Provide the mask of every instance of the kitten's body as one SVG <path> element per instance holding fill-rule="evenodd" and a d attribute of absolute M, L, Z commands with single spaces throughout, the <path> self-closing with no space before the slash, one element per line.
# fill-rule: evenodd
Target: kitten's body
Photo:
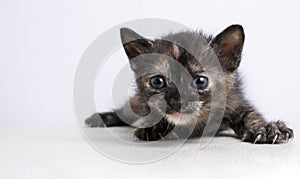
<path fill-rule="evenodd" d="M 136 76 L 136 80 L 138 88 L 136 95 L 129 100 L 121 109 L 117 109 L 116 112 L 95 114 L 85 121 L 90 127 L 109 126 L 131 125 L 136 123 L 140 117 L 146 116 L 145 127 L 141 127 L 135 131 L 135 136 L 142 140 L 157 140 L 162 138 L 175 129 L 191 136 L 201 136 L 213 109 L 224 109 L 219 117 L 221 121 L 220 130 L 226 128 L 232 128 L 238 136 L 243 140 L 258 143 L 281 143 L 287 140 L 293 136 L 293 131 L 285 126 L 283 122 L 266 122 L 263 118 L 249 103 L 244 97 L 241 88 L 241 82 L 237 69 L 240 62 L 244 39 L 244 35 L 243 28 L 237 24 L 229 27 L 215 37 L 206 36 L 198 32 L 182 32 L 168 35 L 154 41 L 144 38 L 133 31 L 125 28 L 121 29 L 121 37 L 125 51 L 129 58 L 132 69 Z M 199 84 L 203 85 L 204 81 L 208 83 L 206 86 L 192 86 L 188 79 L 190 78 L 175 65 L 179 64 L 185 68 L 194 81 L 202 77 Z M 152 87 L 152 78 L 157 78 L 163 82 L 164 86 L 161 88 Z M 210 63 L 214 55 L 220 63 L 222 73 Z M 220 90 L 212 95 L 213 89 L 221 89 L 223 83 L 226 90 Z M 148 56 L 152 54 L 162 54 L 159 56 Z M 214 53 L 211 55 L 202 55 L 209 52 Z M 151 73 L 143 74 L 146 70 Z M 221 102 L 223 97 L 226 103 Z M 222 74 L 222 77 L 215 74 Z M 155 95 L 155 99 L 151 98 Z"/>

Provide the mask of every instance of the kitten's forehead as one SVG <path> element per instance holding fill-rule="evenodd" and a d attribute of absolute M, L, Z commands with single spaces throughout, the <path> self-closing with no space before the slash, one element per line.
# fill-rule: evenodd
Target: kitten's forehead
<path fill-rule="evenodd" d="M 185 49 L 174 43 L 170 43 L 168 48 L 166 48 L 162 51 L 160 52 L 161 54 L 158 59 L 152 62 L 156 65 L 152 65 L 155 69 L 152 70 L 158 70 L 162 72 L 166 70 L 174 71 L 176 73 L 178 69 L 177 69 L 179 64 L 180 65 L 190 72 L 191 74 L 196 73 L 200 73 L 204 71 L 204 69 L 202 65 L 201 64 L 201 59 L 203 58 L 198 58 L 198 59 L 195 57 Z M 174 66 L 174 64 L 172 60 L 176 61 L 175 64 L 178 64 Z M 170 69 L 173 68 L 175 69 Z"/>
<path fill-rule="evenodd" d="M 166 55 L 177 61 L 187 69 L 191 73 L 199 73 L 203 71 L 203 63 L 208 60 L 204 58 L 204 54 L 211 48 L 209 44 L 210 37 L 206 37 L 198 33 L 184 32 L 180 32 L 182 33 L 170 34 L 160 39 L 161 40 L 156 40 L 154 46 L 156 52 Z"/>

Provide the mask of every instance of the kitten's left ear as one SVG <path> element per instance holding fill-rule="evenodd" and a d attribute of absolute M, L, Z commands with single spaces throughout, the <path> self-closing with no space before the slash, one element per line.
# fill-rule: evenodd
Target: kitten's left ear
<path fill-rule="evenodd" d="M 218 57 L 223 68 L 223 70 L 227 71 L 232 72 L 238 68 L 241 60 L 241 57 L 245 36 L 243 28 L 241 25 L 232 25 L 228 27 L 214 38 L 211 40 L 210 44 L 213 48 L 217 54 Z"/>
<path fill-rule="evenodd" d="M 145 38 L 132 30 L 128 28 L 121 28 L 120 30 L 121 40 L 126 53 L 129 59 L 129 60 L 139 55 L 144 54 L 149 52 L 153 45 L 153 42 L 150 40 Z"/>

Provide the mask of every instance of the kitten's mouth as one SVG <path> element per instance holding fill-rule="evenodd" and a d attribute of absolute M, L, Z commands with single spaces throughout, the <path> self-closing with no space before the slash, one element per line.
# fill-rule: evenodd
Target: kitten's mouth
<path fill-rule="evenodd" d="M 180 118 L 181 114 L 180 112 L 175 112 L 173 113 L 167 114 L 168 117 L 176 118 Z"/>
<path fill-rule="evenodd" d="M 166 113 L 166 116 L 169 117 L 173 118 L 178 119 L 185 116 L 191 115 L 191 113 L 189 112 L 173 112 L 169 113 Z"/>
<path fill-rule="evenodd" d="M 168 110 L 167 108 L 166 115 L 168 116 L 176 118 L 181 116 L 184 115 L 188 115 L 193 113 L 193 111 L 188 109 L 181 109 L 180 111 L 176 110 Z"/>
<path fill-rule="evenodd" d="M 176 124 L 184 125 L 189 123 L 192 121 L 194 121 L 196 116 L 195 115 L 199 110 L 201 105 L 195 106 L 196 103 L 195 102 L 193 107 L 192 105 L 186 106 L 182 106 L 178 109 L 170 108 L 172 107 L 167 107 L 166 111 L 165 116 L 167 119 L 169 121 Z"/>
<path fill-rule="evenodd" d="M 171 113 L 166 113 L 166 117 L 168 121 L 177 125 L 185 125 L 189 124 L 192 119 L 192 117 L 191 113 L 179 112 L 173 112 Z"/>

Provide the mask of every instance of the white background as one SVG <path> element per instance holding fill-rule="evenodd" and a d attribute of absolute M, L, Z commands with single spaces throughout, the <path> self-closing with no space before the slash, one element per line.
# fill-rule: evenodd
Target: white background
<path fill-rule="evenodd" d="M 299 3 L 295 1 L 257 1 L 235 1 L 231 0 L 223 1 L 210 0 L 204 1 L 177 0 L 167 1 L 158 0 L 106 1 L 74 1 L 69 0 L 45 1 L 32 0 L 22 1 L 15 1 L 1 0 L 0 5 L 0 108 L 0 128 L 5 129 L 16 127 L 32 127 L 36 128 L 51 127 L 74 127 L 76 124 L 72 101 L 73 80 L 77 65 L 83 52 L 94 39 L 103 32 L 111 27 L 124 22 L 140 18 L 158 18 L 167 19 L 178 22 L 194 29 L 202 29 L 208 33 L 216 34 L 228 26 L 235 23 L 242 24 L 245 30 L 246 38 L 242 62 L 240 70 L 244 76 L 247 95 L 265 116 L 272 120 L 283 119 L 291 126 L 296 126 L 300 115 L 299 104 L 300 97 L 299 58 L 300 27 L 299 22 Z M 108 98 L 101 102 L 105 107 L 112 102 Z M 113 80 L 112 75 L 108 75 L 107 81 Z"/>
<path fill-rule="evenodd" d="M 1 86 L 0 90 L 1 100 L 0 127 L 20 125 L 32 126 L 49 125 L 58 126 L 75 125 L 72 102 L 72 90 L 73 80 L 77 65 L 83 52 L 94 39 L 104 31 L 117 24 L 139 18 L 162 18 L 176 21 L 194 29 L 198 28 L 210 33 L 216 34 L 231 24 L 238 23 L 245 27 L 246 39 L 241 69 L 244 76 L 249 96 L 264 114 L 271 119 L 283 119 L 291 123 L 296 122 L 300 112 L 298 107 L 300 83 L 299 74 L 299 42 L 300 38 L 298 34 L 300 30 L 299 21 L 299 4 L 295 1 L 201 1 L 155 1 L 110 1 L 106 2 L 96 1 L 34 1 L 1 1 L 0 6 L 0 49 L 0 74 Z"/>

